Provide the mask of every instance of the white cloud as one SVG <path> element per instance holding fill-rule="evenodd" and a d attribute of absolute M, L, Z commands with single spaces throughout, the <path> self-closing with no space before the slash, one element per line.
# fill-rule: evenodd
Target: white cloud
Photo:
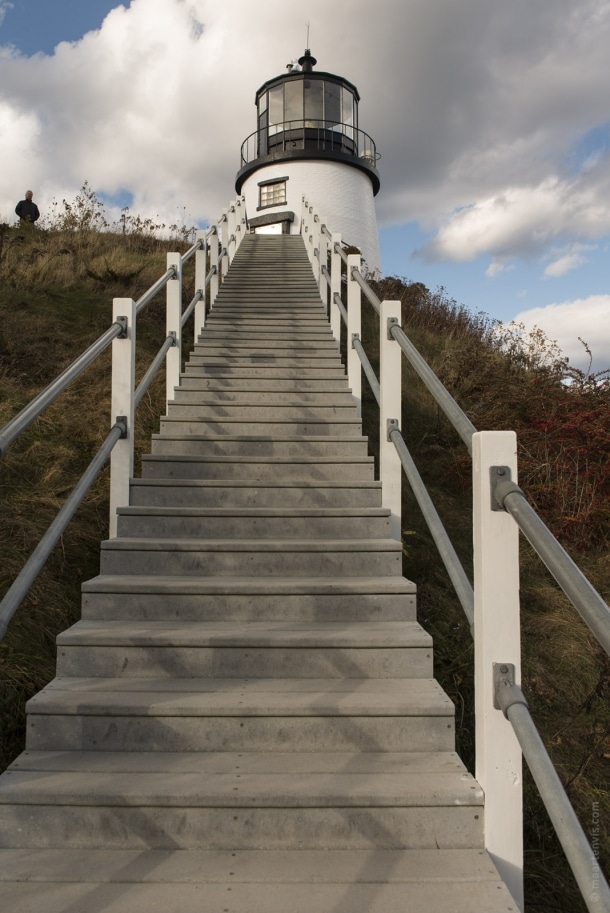
<path fill-rule="evenodd" d="M 554 252 L 555 259 L 546 267 L 544 273 L 545 277 L 558 278 L 588 262 L 588 259 L 585 253 L 595 249 L 595 245 L 586 245 L 574 243 L 558 257 Z"/>
<path fill-rule="evenodd" d="M 12 2 L 8 2 L 8 0 L 3 0 L 3 2 L 0 2 L 0 24 L 1 26 L 6 14 L 6 12 L 14 7 L 14 5 Z"/>
<path fill-rule="evenodd" d="M 607 85 L 607 49 L 610 44 L 610 3 L 606 0 L 555 0 L 551 5 L 527 0 L 380 0 L 372 5 L 369 0 L 309 0 L 307 12 L 318 69 L 340 73 L 357 85 L 361 94 L 360 125 L 378 143 L 382 187 L 377 206 L 381 225 L 417 220 L 437 236 L 426 252 L 430 256 L 468 262 L 482 253 L 495 258 L 492 273 L 514 258 L 548 256 L 557 246 L 595 241 L 610 233 L 610 164 L 606 150 L 587 148 L 575 163 L 575 152 L 588 130 L 610 121 Z M 195 221 L 215 217 L 233 195 L 241 141 L 255 129 L 254 92 L 264 81 L 282 72 L 287 61 L 303 52 L 306 23 L 296 7 L 281 0 L 255 4 L 250 0 L 134 0 L 111 11 L 101 27 L 77 42 L 61 43 L 52 55 L 24 58 L 0 47 L 0 98 L 6 130 L 0 125 L 0 212 L 11 212 L 25 185 L 33 185 L 41 209 L 66 188 L 76 192 L 85 178 L 95 190 L 112 194 L 124 188 L 134 193 L 134 211 L 168 220 L 185 207 Z"/>
<path fill-rule="evenodd" d="M 529 332 L 536 326 L 543 330 L 550 339 L 555 340 L 572 364 L 586 370 L 589 364 L 589 357 L 586 352 L 582 340 L 589 346 L 593 356 L 592 368 L 594 372 L 604 370 L 610 367 L 610 294 L 601 294 L 523 311 L 514 317 L 515 323 L 523 323 Z"/>

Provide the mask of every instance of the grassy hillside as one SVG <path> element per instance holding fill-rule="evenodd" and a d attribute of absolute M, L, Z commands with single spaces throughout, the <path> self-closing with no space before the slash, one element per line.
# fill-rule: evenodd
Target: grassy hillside
<path fill-rule="evenodd" d="M 501 346 L 493 326 L 483 315 L 472 315 L 441 292 L 433 294 L 420 285 L 389 278 L 378 286 L 380 297 L 401 298 L 405 330 L 479 429 L 514 428 L 519 436 L 520 483 L 553 530 L 607 600 L 610 595 L 610 462 L 610 385 L 568 369 L 541 335 L 525 345 L 512 335 Z M 50 227 L 42 231 L 0 226 L 0 427 L 110 324 L 112 297 L 138 297 L 165 269 L 165 251 L 185 248 L 184 236 L 168 243 L 156 240 L 154 226 L 129 217 L 109 232 L 93 194 L 59 208 Z M 591 836 L 594 820 L 610 821 L 607 768 L 610 754 L 610 663 L 545 571 L 524 544 L 522 584 L 524 692 L 586 831 Z M 110 427 L 107 352 L 25 433 L 0 462 L 0 596 L 4 594 Z M 4 767 L 23 747 L 25 701 L 54 675 L 56 634 L 79 618 L 81 582 L 98 573 L 99 543 L 107 534 L 107 473 L 97 482 L 17 614 L 0 649 L 0 766 Z M 468 766 L 473 766 L 472 645 L 464 617 L 409 492 L 404 491 L 404 573 L 418 583 L 420 620 L 435 637 L 436 674 L 456 703 L 459 749 Z M 465 448 L 405 365 L 403 432 L 468 571 L 472 563 L 470 465 Z M 584 910 L 541 803 L 528 780 L 526 792 L 527 886 L 528 912 Z M 141 376 L 164 336 L 163 302 L 150 304 L 138 328 Z M 137 412 L 137 450 L 146 452 L 163 406 L 163 376 L 159 377 Z M 373 441 L 376 435 L 372 395 L 365 394 L 365 428 Z M 363 336 L 376 346 L 375 314 L 365 305 Z M 610 858 L 608 843 L 600 847 L 605 865 Z"/>

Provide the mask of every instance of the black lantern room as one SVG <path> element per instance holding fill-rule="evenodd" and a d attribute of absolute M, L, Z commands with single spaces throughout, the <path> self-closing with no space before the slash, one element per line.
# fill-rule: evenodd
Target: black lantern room
<path fill-rule="evenodd" d="M 241 167 L 236 178 L 236 189 L 239 194 L 244 182 L 254 171 L 273 162 L 296 160 L 328 159 L 343 162 L 358 168 L 367 173 L 371 179 L 374 195 L 379 191 L 380 181 L 376 167 L 377 155 L 374 140 L 358 128 L 358 103 L 360 99 L 357 88 L 346 79 L 329 73 L 312 71 L 317 61 L 308 48 L 296 65 L 289 64 L 287 73 L 264 83 L 256 94 L 257 130 L 244 141 L 241 152 Z"/>

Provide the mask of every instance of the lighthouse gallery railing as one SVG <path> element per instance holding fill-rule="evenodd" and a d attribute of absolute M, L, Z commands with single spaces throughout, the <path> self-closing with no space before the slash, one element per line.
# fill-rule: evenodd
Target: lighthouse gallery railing
<path fill-rule="evenodd" d="M 589 911 L 610 911 L 610 889 L 538 732 L 520 687 L 520 645 L 518 530 L 522 531 L 604 649 L 610 654 L 610 608 L 578 568 L 528 502 L 517 482 L 516 439 L 514 432 L 478 432 L 402 330 L 400 301 L 381 301 L 361 273 L 361 256 L 343 252 L 340 235 L 330 232 L 323 217 L 304 199 L 300 226 L 336 339 L 340 342 L 342 322 L 346 326 L 348 379 L 354 395 L 360 404 L 363 370 L 379 407 L 380 474 L 383 504 L 391 510 L 393 535 L 401 539 L 401 474 L 405 472 L 468 620 L 475 645 L 476 777 L 485 792 L 485 845 L 516 900 L 523 909 L 523 845 L 521 757 L 523 752 Z M 474 586 L 470 583 L 421 478 L 401 433 L 401 362 L 403 353 L 465 443 L 473 461 Z M 361 304 L 362 292 L 379 316 L 379 380 L 361 343 Z M 346 302 L 342 298 L 342 275 L 345 274 Z"/>

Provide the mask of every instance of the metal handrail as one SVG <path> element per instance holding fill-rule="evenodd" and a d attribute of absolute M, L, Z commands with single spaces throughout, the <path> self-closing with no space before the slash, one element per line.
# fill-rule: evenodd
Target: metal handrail
<path fill-rule="evenodd" d="M 502 467 L 503 473 L 493 479 L 492 492 L 499 508 L 509 513 L 557 582 L 581 616 L 605 651 L 610 655 L 610 608 L 560 544 L 529 503 L 524 492 L 507 476 L 508 470 Z"/>
<path fill-rule="evenodd" d="M 186 309 L 182 315 L 181 320 L 181 330 L 185 326 L 189 318 L 193 312 L 197 303 L 203 298 L 203 290 L 198 289 L 195 294 L 193 298 Z"/>
<path fill-rule="evenodd" d="M 177 273 L 176 268 L 172 266 L 168 268 L 168 270 L 136 301 L 136 315 L 165 287 L 170 280 L 176 277 Z"/>
<path fill-rule="evenodd" d="M 498 707 L 511 724 L 537 787 L 581 892 L 584 902 L 591 913 L 610 910 L 610 889 L 601 872 L 598 862 L 531 716 L 527 702 L 520 688 L 508 679 L 499 682 L 495 692 Z M 592 874 L 597 871 L 600 877 L 592 891 Z"/>
<path fill-rule="evenodd" d="M 13 441 L 56 399 L 63 390 L 87 368 L 107 347 L 114 339 L 120 337 L 124 333 L 125 324 L 117 321 L 54 380 L 42 391 L 38 394 L 15 416 L 0 430 L 0 456 L 4 455 Z"/>
<path fill-rule="evenodd" d="M 472 436 L 477 430 L 470 420 L 433 371 L 398 324 L 394 323 L 389 329 L 389 333 L 397 342 L 410 363 L 466 445 L 470 454 L 472 455 Z"/>
<path fill-rule="evenodd" d="M 351 272 L 351 276 L 358 284 L 373 307 L 377 314 L 380 314 L 381 306 L 381 301 L 361 274 L 357 267 L 352 267 Z"/>
<path fill-rule="evenodd" d="M 337 242 L 334 246 L 334 250 L 342 259 L 343 263 L 347 265 L 348 260 L 347 259 L 347 255 L 343 249 L 342 250 L 341 244 Z"/>
<path fill-rule="evenodd" d="M 359 334 L 352 334 L 352 347 L 357 353 L 368 381 L 371 389 L 378 405 L 380 404 L 380 385 L 360 339 Z"/>
<path fill-rule="evenodd" d="M 110 454 L 117 441 L 126 436 L 127 428 L 125 419 L 118 417 L 94 458 L 53 521 L 11 586 L 0 604 L 0 639 L 3 638 L 11 619 L 69 523 Z"/>
<path fill-rule="evenodd" d="M 426 522 L 468 621 L 472 635 L 474 636 L 474 591 L 428 492 L 426 487 L 409 451 L 399 428 L 394 428 L 389 433 L 389 438 L 397 450 L 403 469 Z"/>
<path fill-rule="evenodd" d="M 176 337 L 174 333 L 170 333 L 166 338 L 135 391 L 134 396 L 134 408 L 137 408 L 154 377 L 161 366 L 169 349 L 175 347 L 177 343 Z"/>
<path fill-rule="evenodd" d="M 340 295 L 336 292 L 333 297 L 333 302 L 338 308 L 341 315 L 343 321 L 345 325 L 347 325 L 348 319 L 347 312 L 344 305 Z"/>

